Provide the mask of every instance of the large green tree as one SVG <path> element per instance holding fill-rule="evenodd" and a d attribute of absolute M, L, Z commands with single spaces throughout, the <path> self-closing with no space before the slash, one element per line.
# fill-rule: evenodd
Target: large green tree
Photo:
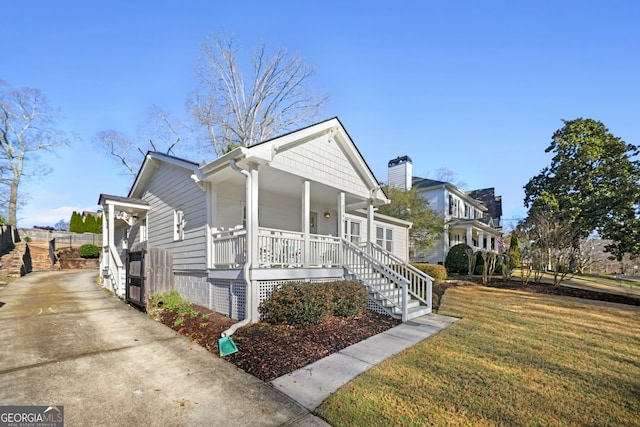
<path fill-rule="evenodd" d="M 431 249 L 441 235 L 444 229 L 443 221 L 430 207 L 428 202 L 417 188 L 413 188 L 410 190 L 406 191 L 393 187 L 385 187 L 384 190 L 391 203 L 387 205 L 381 206 L 378 210 L 379 213 L 409 221 L 413 223 L 410 233 L 410 246 L 412 250 L 426 251 Z"/>
<path fill-rule="evenodd" d="M 639 151 L 637 146 L 628 143 L 610 133 L 601 121 L 579 118 L 574 120 L 564 121 L 564 126 L 554 133 L 550 144 L 546 151 L 554 153 L 551 163 L 525 185 L 525 206 L 530 208 L 529 214 L 541 212 L 559 222 L 569 224 L 576 231 L 574 245 L 594 231 L 606 238 L 613 239 L 618 252 L 640 253 L 640 241 L 628 239 L 621 240 L 624 236 L 638 232 L 637 208 L 640 197 L 640 164 L 637 159 Z"/>

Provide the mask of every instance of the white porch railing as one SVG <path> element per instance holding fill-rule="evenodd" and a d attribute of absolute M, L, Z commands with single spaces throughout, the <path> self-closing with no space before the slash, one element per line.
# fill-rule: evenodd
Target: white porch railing
<path fill-rule="evenodd" d="M 212 255 L 211 265 L 220 268 L 239 268 L 246 263 L 246 230 L 242 228 L 237 228 L 225 231 L 217 231 L 212 233 L 212 246 L 211 257 Z"/>
<path fill-rule="evenodd" d="M 366 246 L 366 251 L 382 264 L 387 266 L 398 273 L 403 277 L 408 279 L 408 293 L 413 297 L 417 299 L 429 307 L 432 307 L 432 288 L 433 278 L 387 251 L 375 243 L 368 243 Z"/>
<path fill-rule="evenodd" d="M 102 267 L 107 270 L 102 272 L 103 276 L 103 279 L 108 280 L 112 291 L 118 296 L 124 295 L 125 282 L 126 278 L 123 278 L 124 274 L 124 265 L 118 253 L 110 246 L 103 246 L 103 256 L 107 256 L 107 263 Z"/>
<path fill-rule="evenodd" d="M 304 234 L 300 232 L 273 229 L 261 227 L 258 234 L 258 268 L 281 267 L 330 266 L 341 265 L 341 246 L 340 239 L 334 236 L 316 235 L 310 235 L 308 252 L 305 252 L 305 241 Z M 241 228 L 222 231 L 212 233 L 212 255 L 211 265 L 217 268 L 238 268 L 245 264 L 246 259 L 246 230 Z"/>

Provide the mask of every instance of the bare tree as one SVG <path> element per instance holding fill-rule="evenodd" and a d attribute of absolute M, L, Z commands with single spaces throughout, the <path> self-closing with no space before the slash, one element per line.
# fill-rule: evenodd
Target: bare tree
<path fill-rule="evenodd" d="M 139 144 L 135 142 L 124 133 L 113 130 L 100 131 L 93 138 L 94 143 L 99 146 L 123 167 L 127 173 L 135 177 L 141 165 L 147 151 L 155 151 L 178 156 L 194 148 L 188 142 L 191 131 L 185 122 L 173 118 L 170 113 L 157 106 L 152 105 L 147 112 L 147 121 L 138 131 L 140 141 L 145 141 Z"/>
<path fill-rule="evenodd" d="M 446 167 L 442 167 L 434 171 L 436 179 L 440 181 L 449 183 L 460 189 L 466 188 L 467 184 L 463 181 L 458 178 L 458 174 Z"/>
<path fill-rule="evenodd" d="M 581 241 L 579 231 L 575 226 L 575 224 L 560 220 L 552 215 L 541 211 L 532 211 L 526 220 L 519 225 L 519 230 L 524 237 L 524 241 L 529 242 L 527 249 L 527 256 L 531 260 L 533 269 L 540 272 L 549 271 L 553 274 L 554 285 L 557 285 L 570 274 L 576 274 L 576 267 L 584 265 L 586 254 L 580 251 L 580 244 L 576 245 L 575 241 Z"/>
<path fill-rule="evenodd" d="M 31 88 L 11 89 L 5 89 L 6 83 L 0 79 L 0 183 L 8 190 L 6 199 L 9 224 L 16 225 L 19 202 L 24 196 L 19 189 L 22 179 L 44 175 L 50 170 L 37 164 L 38 154 L 47 151 L 52 151 L 57 147 L 68 144 L 74 139 L 76 135 L 70 135 L 58 128 L 59 110 L 52 108 L 40 90 Z"/>
<path fill-rule="evenodd" d="M 202 47 L 203 57 L 196 69 L 198 85 L 187 102 L 187 107 L 196 123 L 203 129 L 203 139 L 216 156 L 223 154 L 238 146 L 249 146 L 290 130 L 295 126 L 308 123 L 317 116 L 327 99 L 325 95 L 313 92 L 307 85 L 314 72 L 313 68 L 307 65 L 297 56 L 291 56 L 282 48 L 269 55 L 265 44 L 260 45 L 253 53 L 250 59 L 252 73 L 246 80 L 238 61 L 238 50 L 232 38 L 226 35 L 221 37 L 211 36 Z"/>

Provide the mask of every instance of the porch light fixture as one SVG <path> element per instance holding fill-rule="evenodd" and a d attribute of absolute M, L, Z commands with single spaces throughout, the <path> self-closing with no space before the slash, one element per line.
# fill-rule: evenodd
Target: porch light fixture
<path fill-rule="evenodd" d="M 331 215 L 330 212 L 328 212 L 328 211 L 324 213 L 324 218 L 329 219 Z"/>

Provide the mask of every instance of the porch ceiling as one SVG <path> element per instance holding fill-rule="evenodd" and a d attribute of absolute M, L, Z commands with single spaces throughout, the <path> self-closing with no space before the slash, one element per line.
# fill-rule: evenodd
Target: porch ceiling
<path fill-rule="evenodd" d="M 303 177 L 272 168 L 261 168 L 259 172 L 259 188 L 261 193 L 264 192 L 291 197 L 292 196 L 300 197 L 302 194 Z M 311 198 L 314 203 L 324 205 L 333 206 L 338 203 L 338 195 L 340 190 L 316 181 L 311 181 Z M 245 177 L 236 171 L 229 170 L 224 172 L 224 183 L 228 183 L 241 186 L 245 186 Z M 345 198 L 346 205 L 362 202 L 361 198 L 357 197 L 352 194 L 346 193 Z"/>

